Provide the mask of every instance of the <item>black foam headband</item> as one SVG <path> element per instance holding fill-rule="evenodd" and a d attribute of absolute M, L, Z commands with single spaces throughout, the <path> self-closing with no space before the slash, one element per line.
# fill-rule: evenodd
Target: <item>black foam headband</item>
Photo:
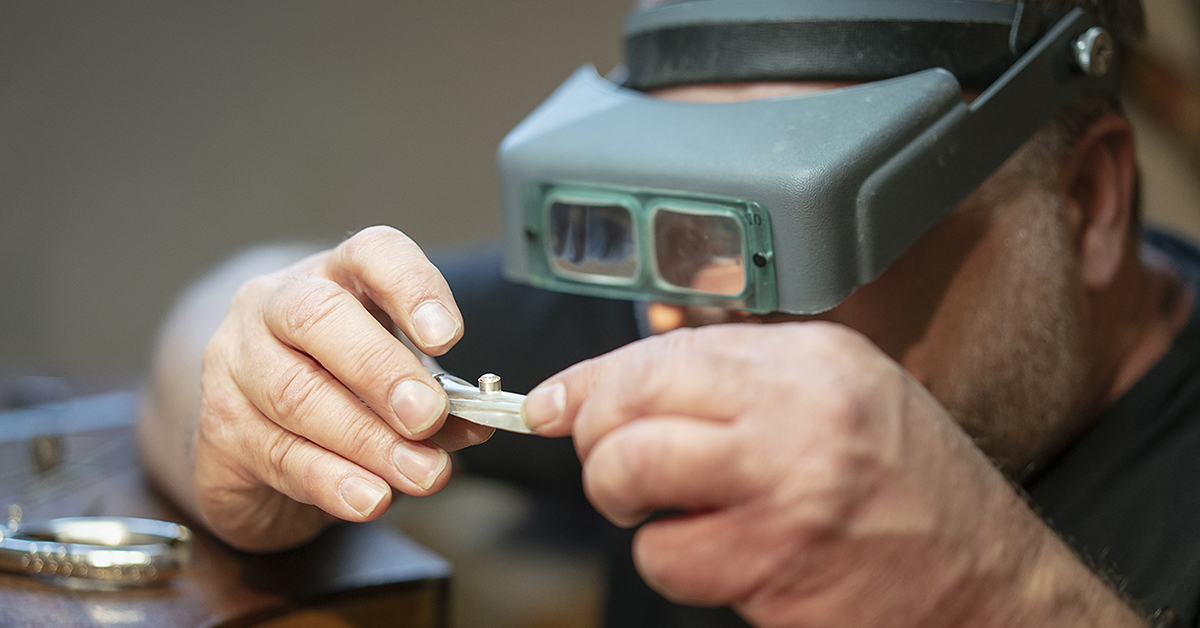
<path fill-rule="evenodd" d="M 1021 2 L 1002 2 L 994 0 L 675 0 L 633 12 L 626 21 L 625 37 L 626 87 L 643 90 L 682 84 L 774 80 L 824 80 L 873 81 L 937 67 L 951 71 L 964 86 L 986 87 L 1016 60 L 1053 21 L 1053 16 L 1037 15 Z"/>

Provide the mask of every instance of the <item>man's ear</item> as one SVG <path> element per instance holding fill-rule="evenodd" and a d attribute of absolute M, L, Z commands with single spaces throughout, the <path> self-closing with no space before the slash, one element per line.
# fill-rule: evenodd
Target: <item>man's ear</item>
<path fill-rule="evenodd" d="M 1060 181 L 1076 230 L 1074 239 L 1081 280 L 1087 288 L 1097 289 L 1107 286 L 1113 279 L 1126 253 L 1133 221 L 1133 209 L 1135 204 L 1136 166 L 1132 128 L 1126 117 L 1110 112 L 1100 117 L 1089 126 L 1080 139 L 1072 156 L 1063 169 Z"/>

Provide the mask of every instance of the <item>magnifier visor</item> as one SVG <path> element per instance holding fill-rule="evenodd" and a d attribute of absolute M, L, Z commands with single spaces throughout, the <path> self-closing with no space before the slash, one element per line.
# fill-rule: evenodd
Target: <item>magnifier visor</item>
<path fill-rule="evenodd" d="M 633 218 L 630 207 L 620 204 L 605 204 L 601 201 L 564 199 L 551 201 L 548 210 L 548 254 L 551 265 L 555 272 L 566 277 L 618 284 L 628 284 L 638 275 L 640 265 L 636 249 L 636 238 Z"/>
<path fill-rule="evenodd" d="M 775 305 L 770 223 L 759 206 L 735 199 L 686 197 L 653 190 L 583 185 L 548 185 L 542 190 L 540 203 L 531 203 L 528 223 L 541 227 L 527 229 L 526 236 L 531 242 L 541 240 L 541 246 L 530 246 L 530 264 L 546 270 L 537 272 L 542 287 L 598 295 L 615 296 L 636 293 L 650 299 L 682 303 L 706 303 L 714 306 L 768 308 Z"/>
<path fill-rule="evenodd" d="M 652 209 L 653 250 L 656 276 L 670 288 L 722 296 L 738 296 L 746 290 L 745 267 L 745 237 L 740 224 L 730 216 L 716 212 L 667 206 L 660 206 Z"/>
<path fill-rule="evenodd" d="M 505 217 L 505 276 L 538 287 L 599 297 L 663 301 L 764 313 L 812 314 L 826 311 L 875 278 L 1080 93 L 1115 94 L 1117 73 L 1086 71 L 1077 52 L 1088 48 L 1082 36 L 1096 29 L 1090 17 L 1077 7 L 1044 28 L 1014 4 L 977 0 L 864 0 L 860 2 L 768 0 L 745 2 L 696 0 L 662 4 L 637 20 L 637 36 L 651 32 L 666 47 L 681 28 L 708 31 L 715 46 L 738 33 L 710 31 L 711 24 L 794 24 L 799 28 L 853 28 L 878 12 L 915 55 L 929 47 L 903 36 L 910 21 L 934 20 L 940 32 L 983 19 L 991 33 L 987 46 L 1003 60 L 1019 55 L 969 104 L 957 76 L 935 64 L 909 74 L 818 92 L 739 102 L 697 103 L 663 100 L 605 79 L 589 66 L 578 71 L 502 141 L 498 159 Z M 682 44 L 679 58 L 694 58 L 707 48 Z M 722 76 L 722 67 L 703 67 L 707 80 Z M 843 59 L 840 47 L 829 54 Z"/>

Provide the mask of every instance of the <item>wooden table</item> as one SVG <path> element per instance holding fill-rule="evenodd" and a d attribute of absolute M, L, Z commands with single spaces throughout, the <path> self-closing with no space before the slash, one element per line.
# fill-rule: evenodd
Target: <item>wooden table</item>
<path fill-rule="evenodd" d="M 272 555 L 256 555 L 235 551 L 191 524 L 195 537 L 193 560 L 180 576 L 160 586 L 110 591 L 69 589 L 70 579 L 49 580 L 0 572 L 0 626 L 50 628 L 90 626 L 216 628 L 267 626 L 272 628 L 397 626 L 434 627 L 446 625 L 446 592 L 451 566 L 444 560 L 383 525 L 344 525 L 332 528 L 314 542 L 296 550 Z M 66 516 L 93 515 L 150 517 L 191 525 L 147 485 L 137 463 L 132 424 L 137 397 L 127 392 L 93 396 L 55 405 L 0 413 L 0 524 L 10 503 L 21 504 L 24 521 Z"/>

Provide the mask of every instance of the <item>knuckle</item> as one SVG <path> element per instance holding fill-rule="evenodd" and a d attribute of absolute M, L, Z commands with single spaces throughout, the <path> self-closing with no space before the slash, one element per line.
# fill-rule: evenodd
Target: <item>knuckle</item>
<path fill-rule="evenodd" d="M 652 337 L 630 346 L 630 357 L 619 371 L 618 376 L 629 385 L 637 382 L 637 386 L 625 386 L 636 391 L 645 389 L 645 395 L 655 395 L 659 387 L 671 384 L 678 376 L 677 371 L 697 359 L 707 357 L 712 350 L 712 345 L 697 341 L 700 330 L 685 328 Z"/>
<path fill-rule="evenodd" d="M 880 354 L 879 350 L 868 338 L 857 331 L 843 325 L 831 323 L 822 323 L 818 329 L 821 333 L 821 349 L 829 355 L 838 357 L 843 364 L 851 365 L 855 368 L 864 368 Z"/>
<path fill-rule="evenodd" d="M 854 418 L 858 415 L 860 402 L 855 384 L 841 377 L 833 377 L 824 383 L 824 393 L 820 401 L 824 414 L 830 418 L 835 426 L 843 428 L 854 426 Z"/>
<path fill-rule="evenodd" d="M 634 412 L 659 395 L 664 378 L 671 379 L 663 365 L 663 361 L 651 352 L 646 352 L 628 361 L 614 379 L 620 394 L 619 400 L 627 412 Z"/>
<path fill-rule="evenodd" d="M 380 299 L 396 301 L 413 310 L 426 300 L 438 298 L 443 292 L 444 281 L 439 272 L 422 254 L 417 253 L 401 260 L 403 272 L 393 272 L 377 278 L 375 293 Z"/>
<path fill-rule="evenodd" d="M 860 499 L 866 491 L 860 482 L 851 481 L 847 472 L 852 465 L 848 457 L 834 457 L 828 467 L 826 480 L 815 487 L 812 496 L 813 507 L 795 535 L 795 540 L 802 545 L 821 543 L 823 539 L 838 538 L 845 533 L 853 524 L 862 505 Z"/>
<path fill-rule="evenodd" d="M 804 474 L 806 485 L 803 490 L 805 502 L 809 505 L 794 538 L 801 543 L 817 542 L 821 539 L 836 538 L 852 526 L 863 505 L 878 489 L 881 469 L 878 458 L 871 452 L 850 442 L 829 444 L 821 454 L 813 456 L 805 465 Z"/>
<path fill-rule="evenodd" d="M 341 422 L 338 432 L 339 445 L 336 449 L 338 453 L 349 460 L 356 462 L 364 462 L 376 457 L 377 450 L 384 441 L 379 436 L 375 425 L 368 421 L 351 418 Z"/>
<path fill-rule="evenodd" d="M 270 471 L 277 478 L 283 478 L 289 475 L 289 470 L 297 466 L 297 460 L 301 439 L 294 434 L 284 431 L 278 431 L 270 437 L 264 448 L 265 459 Z M 272 482 L 274 486 L 279 486 L 282 482 Z"/>
<path fill-rule="evenodd" d="M 288 301 L 284 310 L 284 322 L 290 332 L 302 338 L 313 333 L 326 323 L 337 317 L 353 298 L 343 289 L 333 282 L 322 280 L 315 280 L 306 283 L 297 289 Z"/>
<path fill-rule="evenodd" d="M 397 274 L 385 281 L 381 281 L 381 293 L 399 298 L 410 305 L 414 310 L 420 304 L 429 299 L 437 297 L 441 291 L 441 276 L 432 265 L 422 261 L 424 268 L 415 268 L 416 272 Z"/>
<path fill-rule="evenodd" d="M 310 361 L 298 361 L 280 372 L 267 390 L 267 399 L 275 416 L 281 419 L 302 417 L 306 407 L 315 402 L 315 397 L 328 380 L 326 374 Z"/>
<path fill-rule="evenodd" d="M 398 381 L 402 374 L 402 365 L 395 352 L 402 349 L 398 341 L 389 342 L 385 338 L 383 342 L 358 343 L 347 347 L 348 357 L 348 365 L 343 372 L 338 372 L 345 380 L 354 383 L 356 389 L 364 391 L 386 391 L 394 381 Z"/>
<path fill-rule="evenodd" d="M 353 267 L 362 268 L 366 266 L 379 256 L 384 249 L 398 244 L 409 245 L 412 241 L 403 233 L 391 227 L 379 225 L 365 228 L 342 243 L 338 248 L 340 256 L 345 263 Z"/>
<path fill-rule="evenodd" d="M 365 229 L 344 242 L 337 248 L 335 265 L 356 281 L 355 285 L 367 298 L 381 305 L 390 304 L 400 309 L 407 309 L 429 298 L 441 295 L 446 288 L 440 274 L 428 260 L 418 245 L 406 235 L 390 227 L 379 226 Z"/>
<path fill-rule="evenodd" d="M 873 401 L 863 396 L 864 392 L 853 383 L 837 378 L 825 383 L 823 397 L 813 401 L 814 416 L 821 416 L 821 424 L 818 428 L 820 440 L 826 445 L 821 459 L 826 463 L 828 477 L 845 475 L 862 462 L 863 455 L 872 444 L 874 419 L 868 407 Z"/>
<path fill-rule="evenodd" d="M 702 347 L 712 346 L 707 342 L 709 335 L 722 333 L 720 329 L 715 327 L 703 328 L 688 328 L 684 327 L 651 337 L 649 341 L 658 345 L 662 345 L 661 349 L 656 349 L 666 352 L 685 352 L 698 344 Z"/>

